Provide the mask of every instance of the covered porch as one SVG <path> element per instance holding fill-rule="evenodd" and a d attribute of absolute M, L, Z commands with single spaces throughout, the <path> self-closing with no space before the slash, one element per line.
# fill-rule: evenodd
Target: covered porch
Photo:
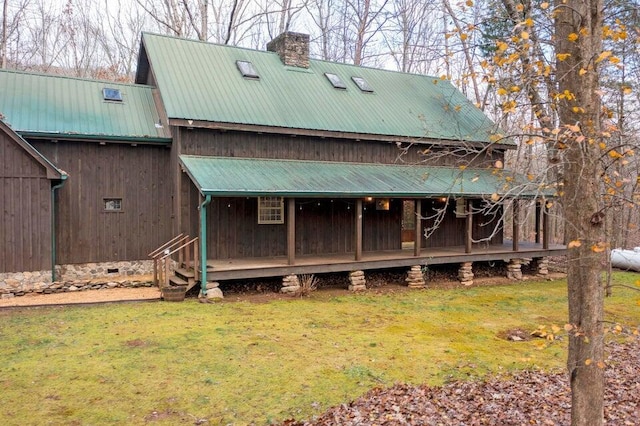
<path fill-rule="evenodd" d="M 389 268 L 453 263 L 468 264 L 473 262 L 545 257 L 564 254 L 566 247 L 550 244 L 547 207 L 544 195 L 535 185 L 523 181 L 505 171 L 437 167 L 236 158 L 182 155 L 179 160 L 200 195 L 198 230 L 200 241 L 201 264 L 207 264 L 202 273 L 202 284 L 210 281 Z M 522 241 L 520 234 L 520 202 L 523 198 L 535 202 L 535 241 Z M 405 200 L 410 200 L 413 211 L 413 242 L 403 239 L 402 219 Z M 503 205 L 494 202 L 493 218 L 482 209 L 488 199 L 509 200 L 512 211 L 512 224 L 504 224 Z M 252 249 L 263 233 L 270 242 L 261 250 Z M 308 235 L 311 231 L 325 241 L 311 248 Z M 504 241 L 502 230 L 511 225 L 513 240 Z M 442 212 L 442 222 L 434 221 L 433 210 Z M 428 226 L 436 230 L 433 235 L 425 232 Z M 307 205 L 312 205 L 316 210 L 311 214 Z M 325 242 L 339 240 L 338 245 Z"/>

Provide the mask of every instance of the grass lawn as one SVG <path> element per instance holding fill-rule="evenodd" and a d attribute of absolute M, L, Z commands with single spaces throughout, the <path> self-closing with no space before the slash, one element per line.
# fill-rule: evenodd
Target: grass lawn
<path fill-rule="evenodd" d="M 432 289 L 384 294 L 367 293 L 339 296 L 319 290 L 309 298 L 276 301 L 269 303 L 233 302 L 201 304 L 194 300 L 178 303 L 116 304 L 86 307 L 42 308 L 0 311 L 0 425 L 84 424 L 193 424 L 204 418 L 211 424 L 267 424 L 291 417 L 306 418 L 364 394 L 370 388 L 399 382 L 438 384 L 457 379 L 472 379 L 500 371 L 538 368 L 549 370 L 564 368 L 567 340 L 510 342 L 498 337 L 501 331 L 516 328 L 532 331 L 541 325 L 562 327 L 566 320 L 566 281 L 528 282 L 506 286 L 476 287 L 451 290 Z M 614 288 L 614 296 L 606 301 L 607 319 L 635 329 L 640 323 L 639 293 L 623 288 Z M 639 274 L 615 273 L 614 280 L 634 287 Z"/>

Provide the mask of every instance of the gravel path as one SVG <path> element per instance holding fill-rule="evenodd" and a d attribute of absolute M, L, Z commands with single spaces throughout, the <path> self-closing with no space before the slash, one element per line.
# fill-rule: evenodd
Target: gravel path
<path fill-rule="evenodd" d="M 154 287 L 141 287 L 137 288 L 120 288 L 82 291 L 47 294 L 28 294 L 24 296 L 16 297 L 5 299 L 0 299 L 0 308 L 17 307 L 27 307 L 53 305 L 68 304 L 88 304 L 143 300 L 160 300 L 160 292 L 158 288 Z"/>

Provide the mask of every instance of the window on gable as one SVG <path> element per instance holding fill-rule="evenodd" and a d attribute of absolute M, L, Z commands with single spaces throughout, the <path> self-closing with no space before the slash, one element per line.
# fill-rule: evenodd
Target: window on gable
<path fill-rule="evenodd" d="M 258 224 L 280 224 L 284 223 L 284 201 L 283 197 L 258 197 Z"/>
<path fill-rule="evenodd" d="M 236 64 L 243 77 L 251 79 L 259 79 L 260 77 L 252 63 L 248 61 L 244 61 L 238 60 Z"/>
<path fill-rule="evenodd" d="M 361 77 L 352 76 L 351 78 L 361 91 L 371 93 L 375 91 L 373 89 L 365 79 Z"/>
<path fill-rule="evenodd" d="M 122 94 L 120 90 L 120 89 L 113 88 L 109 88 L 105 87 L 104 89 L 103 87 L 103 99 L 106 101 L 117 102 L 121 102 L 123 101 Z"/>
<path fill-rule="evenodd" d="M 338 75 L 331 73 L 324 73 L 325 77 L 330 81 L 334 88 L 341 89 L 347 89 L 347 87 L 343 81 L 342 81 Z"/>

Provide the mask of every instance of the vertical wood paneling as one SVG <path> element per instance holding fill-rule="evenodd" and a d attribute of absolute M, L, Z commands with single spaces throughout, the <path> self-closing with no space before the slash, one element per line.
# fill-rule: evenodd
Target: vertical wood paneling
<path fill-rule="evenodd" d="M 0 272 L 46 270 L 50 268 L 50 238 L 51 234 L 50 213 L 50 194 L 51 182 L 47 179 L 45 168 L 20 147 L 6 134 L 0 132 Z"/>
<path fill-rule="evenodd" d="M 148 253 L 171 237 L 171 174 L 169 168 L 170 152 L 166 147 L 122 144 L 105 144 L 61 141 L 57 143 L 37 141 L 33 143 L 41 152 L 69 174 L 67 182 L 59 192 L 58 233 L 58 262 L 62 264 L 146 259 Z M 105 212 L 103 198 L 122 198 L 122 212 Z"/>

